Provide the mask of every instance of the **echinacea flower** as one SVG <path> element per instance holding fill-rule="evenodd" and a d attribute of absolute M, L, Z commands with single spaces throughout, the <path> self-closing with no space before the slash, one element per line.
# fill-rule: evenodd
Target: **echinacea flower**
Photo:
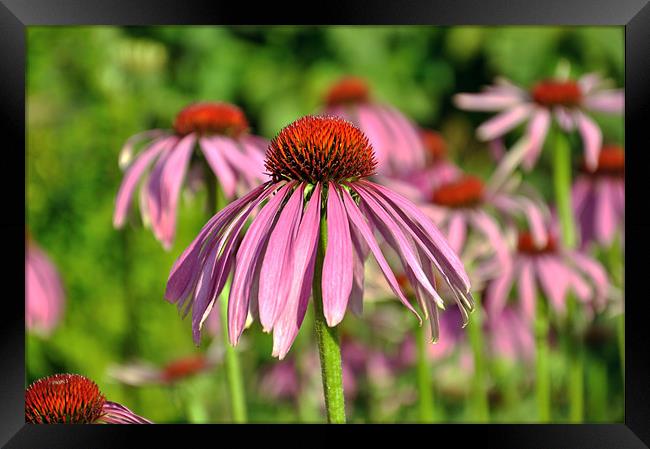
<path fill-rule="evenodd" d="M 582 172 L 575 180 L 572 191 L 572 203 L 577 223 L 579 224 L 581 241 L 583 245 L 595 241 L 604 245 L 611 245 L 617 230 L 622 229 L 625 210 L 625 184 L 624 175 L 625 157 L 623 149 L 617 146 L 604 146 L 601 151 L 596 169 L 591 171 L 582 166 Z"/>
<path fill-rule="evenodd" d="M 113 220 L 115 228 L 124 226 L 137 184 L 142 182 L 140 193 L 140 210 L 144 224 L 151 227 L 156 238 L 168 249 L 172 246 L 176 230 L 176 219 L 180 192 L 191 165 L 197 163 L 206 166 L 195 152 L 195 147 L 199 148 L 204 160 L 216 177 L 226 197 L 230 200 L 236 195 L 238 188 L 247 190 L 266 180 L 264 173 L 263 154 L 267 143 L 265 139 L 249 134 L 247 120 L 242 110 L 229 103 L 194 103 L 180 111 L 176 117 L 171 131 L 159 129 L 145 131 L 130 138 L 120 153 L 120 166 L 128 166 L 117 196 Z M 143 150 L 134 158 L 133 154 L 135 145 L 146 139 L 150 139 Z M 212 176 L 211 172 L 203 176 Z"/>
<path fill-rule="evenodd" d="M 83 376 L 75 374 L 55 374 L 36 381 L 27 388 L 25 395 L 25 419 L 27 423 L 36 424 L 51 424 L 55 423 L 70 424 L 91 424 L 95 423 L 118 424 L 151 424 L 151 421 L 137 415 L 122 405 L 107 400 L 93 381 Z"/>
<path fill-rule="evenodd" d="M 282 359 L 288 352 L 303 321 L 311 292 L 322 217 L 328 217 L 322 231 L 327 233 L 327 244 L 321 273 L 324 316 L 329 326 L 335 326 L 342 320 L 348 307 L 360 312 L 363 288 L 363 264 L 367 253 L 372 252 L 396 297 L 421 320 L 420 316 L 400 288 L 375 236 L 375 230 L 382 235 L 399 256 L 423 313 L 436 326 L 437 307 L 445 307 L 434 287 L 434 267 L 450 286 L 465 315 L 473 306 L 468 277 L 461 262 L 434 225 L 414 204 L 384 187 L 364 179 L 373 174 L 376 164 L 372 148 L 364 134 L 352 124 L 340 118 L 306 116 L 287 126 L 272 140 L 266 155 L 266 168 L 273 178 L 227 206 L 208 221 L 196 238 L 173 265 L 167 285 L 165 297 L 187 313 L 192 309 L 192 325 L 195 342 L 199 342 L 201 328 L 222 290 L 229 275 L 233 271 L 228 303 L 228 329 L 230 342 L 237 345 L 249 312 L 259 319 L 266 333 L 273 331 L 273 355 Z M 268 199 L 241 238 L 240 235 L 249 216 L 264 200 Z"/>
<path fill-rule="evenodd" d="M 586 113 L 592 111 L 619 114 L 624 110 L 624 94 L 622 89 L 608 89 L 604 80 L 596 74 L 586 74 L 577 80 L 563 79 L 547 79 L 539 81 L 528 91 L 515 85 L 504 79 L 497 79 L 496 84 L 485 88 L 484 92 L 477 94 L 457 94 L 453 99 L 459 108 L 472 111 L 498 111 L 499 114 L 481 125 L 477 130 L 478 137 L 485 141 L 491 141 L 504 135 L 521 123 L 528 121 L 525 137 L 526 143 L 523 153 L 522 165 L 527 169 L 531 169 L 536 163 L 547 135 L 553 117 L 562 130 L 569 132 L 577 129 L 582 137 L 586 166 L 592 170 L 596 168 L 602 141 L 602 134 L 600 128 Z"/>
<path fill-rule="evenodd" d="M 25 274 L 26 328 L 43 335 L 49 335 L 60 321 L 63 314 L 65 299 L 64 291 L 59 273 L 51 260 L 36 244 L 31 238 L 27 236 L 25 260 Z"/>
<path fill-rule="evenodd" d="M 596 261 L 579 251 L 565 249 L 557 239 L 554 232 L 549 232 L 546 244 L 538 246 L 529 232 L 521 230 L 517 237 L 517 244 L 513 259 L 513 263 L 488 285 L 485 292 L 485 299 L 489 314 L 501 314 L 507 303 L 509 293 L 516 287 L 520 309 L 526 319 L 532 321 L 535 316 L 535 307 L 539 292 L 548 300 L 548 304 L 560 316 L 565 314 L 568 294 L 572 292 L 579 301 L 586 306 L 587 313 L 602 307 L 608 293 L 609 284 L 607 275 L 603 267 Z"/>
<path fill-rule="evenodd" d="M 465 253 L 468 238 L 473 233 L 479 236 L 482 240 L 490 243 L 491 253 L 495 256 L 494 261 L 504 268 L 510 263 L 509 250 L 498 221 L 494 218 L 493 214 L 513 221 L 521 216 L 525 217 L 536 241 L 540 245 L 545 243 L 546 235 L 544 224 L 544 210 L 538 201 L 515 192 L 513 183 L 499 181 L 495 183 L 496 174 L 487 183 L 475 176 L 459 173 L 455 178 L 435 186 L 431 181 L 429 186 L 421 185 L 420 188 L 430 201 L 420 206 L 442 231 L 454 251 L 461 255 Z"/>
<path fill-rule="evenodd" d="M 344 118 L 356 125 L 368 138 L 374 150 L 377 163 L 377 173 L 381 175 L 396 175 L 408 173 L 415 169 L 424 167 L 425 161 L 425 151 L 416 126 L 405 116 L 392 106 L 378 103 L 372 99 L 369 86 L 363 79 L 356 77 L 344 77 L 331 87 L 325 99 L 326 105 L 324 112 L 328 115 L 337 116 Z"/>

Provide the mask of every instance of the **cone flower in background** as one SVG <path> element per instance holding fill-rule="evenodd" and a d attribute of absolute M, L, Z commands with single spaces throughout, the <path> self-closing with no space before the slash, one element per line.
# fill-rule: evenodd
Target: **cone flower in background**
<path fill-rule="evenodd" d="M 50 335 L 62 318 L 65 304 L 65 297 L 62 282 L 57 269 L 49 258 L 36 244 L 28 234 L 26 241 L 25 268 L 25 316 L 27 329 L 45 336 Z"/>
<path fill-rule="evenodd" d="M 622 114 L 624 107 L 624 92 L 620 89 L 609 89 L 606 82 L 598 74 L 585 74 L 577 80 L 565 79 L 552 79 L 540 80 L 528 91 L 502 78 L 496 80 L 495 85 L 486 87 L 482 93 L 476 94 L 463 93 L 455 95 L 454 100 L 456 106 L 464 110 L 498 112 L 499 114 L 481 125 L 476 131 L 479 138 L 484 141 L 491 141 L 502 137 L 518 125 L 527 121 L 521 160 L 523 167 L 528 170 L 532 169 L 536 163 L 553 120 L 566 132 L 578 130 L 582 139 L 586 165 L 591 170 L 596 168 L 602 141 L 602 134 L 600 128 L 586 113 L 593 111 L 615 114 Z"/>
<path fill-rule="evenodd" d="M 107 400 L 93 381 L 83 376 L 75 374 L 57 374 L 37 380 L 27 388 L 25 395 L 25 419 L 27 423 L 36 424 L 51 424 L 55 423 L 68 424 L 92 424 L 96 423 L 117 424 L 151 424 L 151 421 L 137 415 L 122 405 Z"/>
<path fill-rule="evenodd" d="M 604 146 L 600 153 L 596 170 L 589 170 L 583 162 L 581 169 L 581 174 L 576 178 L 572 190 L 572 205 L 574 210 L 576 221 L 579 225 L 581 242 L 584 246 L 594 241 L 602 245 L 608 246 L 612 244 L 616 231 L 624 229 L 623 225 L 625 212 L 625 181 L 624 177 L 625 157 L 623 149 L 617 146 Z"/>
<path fill-rule="evenodd" d="M 120 166 L 127 168 L 117 196 L 113 219 L 114 227 L 120 228 L 124 226 L 138 183 L 143 182 L 140 191 L 140 210 L 144 224 L 151 227 L 155 236 L 166 249 L 170 248 L 175 237 L 177 212 L 180 192 L 185 179 L 190 172 L 194 173 L 190 166 L 199 162 L 194 149 L 199 147 L 202 157 L 214 174 L 228 199 L 234 198 L 239 191 L 247 190 L 267 180 L 264 174 L 264 152 L 268 141 L 248 133 L 248 123 L 244 114 L 238 107 L 225 103 L 195 103 L 181 110 L 176 117 L 172 130 L 155 129 L 136 134 L 127 141 L 120 154 Z M 144 140 L 148 141 L 143 150 L 134 156 L 135 146 Z M 204 172 L 205 176 L 213 174 Z"/>
<path fill-rule="evenodd" d="M 529 231 L 519 231 L 512 265 L 487 285 L 485 296 L 488 315 L 501 313 L 506 306 L 510 291 L 516 287 L 518 304 L 524 317 L 530 322 L 534 320 L 539 290 L 547 300 L 550 306 L 558 315 L 566 314 L 567 297 L 570 292 L 574 293 L 588 314 L 603 307 L 607 298 L 609 286 L 608 276 L 601 264 L 580 251 L 567 249 L 562 246 L 554 230 L 549 230 L 547 242 L 543 245 L 537 245 Z"/>
<path fill-rule="evenodd" d="M 324 316 L 329 326 L 335 326 L 343 319 L 347 308 L 361 312 L 363 285 L 363 264 L 367 254 L 373 254 L 396 297 L 421 320 L 420 315 L 403 293 L 378 244 L 375 231 L 382 235 L 399 256 L 420 306 L 433 327 L 437 327 L 437 308 L 444 305 L 434 287 L 434 268 L 451 287 L 455 299 L 466 316 L 472 305 L 469 281 L 462 264 L 433 223 L 411 202 L 389 190 L 365 179 L 374 173 L 376 163 L 372 147 L 362 132 L 352 124 L 340 118 L 306 116 L 288 125 L 273 139 L 267 152 L 266 168 L 273 178 L 226 207 L 209 220 L 197 237 L 174 264 L 167 285 L 166 298 L 188 313 L 191 309 L 195 342 L 199 341 L 201 328 L 223 288 L 229 273 L 234 272 L 228 304 L 229 340 L 236 345 L 243 330 L 249 311 L 260 320 L 264 330 L 274 334 L 273 355 L 282 358 L 287 354 L 302 324 L 311 292 L 322 217 L 326 217 L 327 248 L 320 273 Z M 268 199 L 244 234 L 239 236 L 252 211 Z"/>
<path fill-rule="evenodd" d="M 357 126 L 368 138 L 374 150 L 377 163 L 376 171 L 380 175 L 394 176 L 408 173 L 425 166 L 425 150 L 416 125 L 400 112 L 391 106 L 378 103 L 372 99 L 370 88 L 364 79 L 356 77 L 344 77 L 331 87 L 325 98 L 325 114 L 344 118 Z"/>

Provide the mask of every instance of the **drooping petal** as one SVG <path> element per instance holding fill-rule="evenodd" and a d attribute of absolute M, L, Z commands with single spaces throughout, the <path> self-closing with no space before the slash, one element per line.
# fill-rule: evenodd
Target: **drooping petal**
<path fill-rule="evenodd" d="M 172 267 L 166 287 L 165 298 L 172 302 L 177 302 L 188 296 L 196 282 L 201 264 L 200 252 L 211 239 L 213 235 L 218 234 L 248 205 L 253 201 L 257 204 L 274 192 L 280 185 L 263 184 L 242 197 L 229 204 L 206 223 L 197 236 L 176 261 Z"/>
<path fill-rule="evenodd" d="M 257 268 L 259 268 L 266 245 L 269 239 L 269 231 L 273 225 L 278 212 L 288 192 L 294 187 L 296 183 L 288 183 L 280 189 L 276 195 L 263 207 L 245 234 L 237 254 L 235 271 L 233 277 L 228 306 L 228 317 L 229 339 L 232 344 L 236 345 L 243 331 L 249 310 L 249 306 L 252 295 L 252 287 Z"/>
<path fill-rule="evenodd" d="M 358 233 L 351 223 L 348 222 L 353 249 L 353 283 L 348 304 L 348 306 L 355 315 L 360 316 L 363 311 L 363 299 L 365 270 L 365 261 L 368 255 L 369 249 L 365 243 L 365 241 Z"/>
<path fill-rule="evenodd" d="M 523 314 L 529 322 L 533 322 L 536 312 L 535 308 L 537 297 L 536 299 L 536 294 L 535 278 L 533 268 L 533 263 L 527 260 L 520 263 L 518 286 L 519 299 L 521 303 L 521 308 Z"/>
<path fill-rule="evenodd" d="M 507 269 L 501 272 L 500 275 L 487 284 L 485 298 L 486 306 L 489 312 L 488 315 L 497 315 L 504 311 L 513 282 L 513 278 L 520 264 L 518 263 L 511 269 Z"/>
<path fill-rule="evenodd" d="M 103 414 L 99 421 L 110 424 L 153 424 L 151 421 L 136 414 L 126 407 L 120 404 L 106 400 L 103 407 Z"/>
<path fill-rule="evenodd" d="M 154 142 L 149 148 L 142 152 L 134 163 L 130 166 L 125 175 L 117 195 L 113 223 L 116 228 L 123 226 L 132 200 L 133 192 L 138 182 L 143 174 L 157 156 L 170 145 L 175 141 L 175 137 L 163 138 Z"/>
<path fill-rule="evenodd" d="M 580 111 L 576 111 L 575 116 L 582 139 L 584 147 L 585 159 L 585 163 L 588 169 L 593 171 L 598 167 L 598 160 L 602 143 L 602 133 L 597 124 Z"/>
<path fill-rule="evenodd" d="M 609 289 L 609 283 L 607 273 L 601 264 L 585 255 L 577 251 L 570 252 L 570 255 L 577 268 L 589 276 L 596 289 L 596 301 L 599 305 L 603 306 Z"/>
<path fill-rule="evenodd" d="M 509 248 L 495 220 L 482 210 L 474 210 L 469 216 L 476 229 L 480 230 L 494 249 L 502 269 L 506 269 L 511 263 Z"/>
<path fill-rule="evenodd" d="M 279 313 L 273 327 L 273 355 L 282 360 L 289 350 L 298 333 L 306 312 L 308 300 L 311 292 L 315 258 L 319 237 L 321 201 L 321 186 L 319 182 L 315 187 L 299 226 L 295 239 L 291 246 L 291 279 L 283 308 Z"/>
<path fill-rule="evenodd" d="M 609 183 L 603 182 L 598 182 L 595 187 L 595 225 L 596 237 L 600 243 L 608 245 L 611 244 L 618 225 L 618 218 L 615 209 L 613 193 Z"/>
<path fill-rule="evenodd" d="M 340 188 L 340 191 L 346 211 L 351 222 L 359 232 L 368 245 L 385 277 L 390 287 L 403 304 L 421 320 L 418 313 L 412 306 L 401 290 L 395 276 L 383 255 L 372 232 L 351 196 L 345 189 Z M 339 187 L 334 188 L 339 189 Z"/>
<path fill-rule="evenodd" d="M 133 159 L 135 147 L 138 143 L 146 139 L 154 139 L 146 146 L 150 147 L 158 141 L 160 137 L 168 135 L 164 130 L 158 129 L 153 130 L 147 130 L 136 134 L 132 136 L 126 141 L 119 154 L 118 159 L 118 166 L 123 170 L 129 166 Z"/>
<path fill-rule="evenodd" d="M 429 218 L 412 203 L 399 195 L 392 192 L 380 185 L 366 181 L 359 181 L 360 184 L 380 194 L 393 208 L 398 213 L 404 218 L 411 222 L 410 228 L 422 239 L 424 243 L 430 243 L 426 246 L 436 258 L 431 261 L 440 265 L 439 270 L 443 275 L 448 276 L 466 293 L 469 293 L 470 287 L 469 279 L 462 263 L 440 232 Z"/>
<path fill-rule="evenodd" d="M 552 256 L 540 256 L 533 262 L 535 265 L 535 270 L 539 279 L 541 286 L 550 302 L 559 313 L 563 314 L 566 309 L 566 294 L 569 283 L 569 269 L 562 264 Z"/>
<path fill-rule="evenodd" d="M 272 329 L 278 313 L 282 310 L 281 304 L 286 300 L 286 296 L 289 289 L 292 274 L 291 259 L 291 244 L 295 237 L 302 213 L 303 197 L 305 185 L 301 184 L 294 192 L 280 214 L 277 222 L 271 233 L 260 274 L 258 299 L 259 315 L 264 331 L 268 332 Z"/>
<path fill-rule="evenodd" d="M 221 186 L 226 197 L 231 198 L 235 195 L 237 181 L 235 173 L 226 161 L 222 153 L 224 150 L 211 139 L 203 137 L 200 140 L 200 146 L 204 155 L 206 160 L 216 176 Z"/>
<path fill-rule="evenodd" d="M 161 194 L 161 227 L 160 229 L 163 246 L 167 249 L 171 247 L 175 234 L 178 202 L 182 185 L 186 175 L 190 159 L 196 139 L 193 134 L 188 134 L 179 142 L 167 161 L 162 175 Z"/>
<path fill-rule="evenodd" d="M 322 272 L 322 284 L 323 310 L 328 325 L 332 327 L 339 323 L 344 317 L 353 284 L 353 251 L 347 214 L 336 189 L 329 189 L 327 205 L 327 227 L 328 237 Z"/>
<path fill-rule="evenodd" d="M 543 147 L 547 134 L 550 123 L 550 113 L 548 109 L 538 107 L 529 123 L 527 131 L 529 141 L 528 142 L 529 147 L 523 161 L 523 167 L 528 170 L 532 169 L 536 162 Z"/>

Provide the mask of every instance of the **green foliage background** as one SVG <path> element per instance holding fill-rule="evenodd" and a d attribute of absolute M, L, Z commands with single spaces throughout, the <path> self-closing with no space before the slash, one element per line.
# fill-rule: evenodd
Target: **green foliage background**
<path fill-rule="evenodd" d="M 342 75 L 353 74 L 368 78 L 377 99 L 393 104 L 423 126 L 440 129 L 450 142 L 452 157 L 468 168 L 487 174 L 492 166 L 484 146 L 475 140 L 473 130 L 487 115 L 465 113 L 452 107 L 451 96 L 457 92 L 474 92 L 500 74 L 528 87 L 538 78 L 552 75 L 561 60 L 569 62 L 573 75 L 596 70 L 623 86 L 623 30 L 619 27 L 443 27 L 421 26 L 381 27 L 31 27 L 28 31 L 28 71 L 27 222 L 33 236 L 55 262 L 63 276 L 68 298 L 64 321 L 48 340 L 31 334 L 27 338 L 27 382 L 57 372 L 76 372 L 95 379 L 107 396 L 158 422 L 229 421 L 221 373 L 201 375 L 174 388 L 160 387 L 127 388 L 110 380 L 106 373 L 110 365 L 140 358 L 158 364 L 206 349 L 209 338 L 198 349 L 192 344 L 189 320 L 181 320 L 175 307 L 163 301 L 165 282 L 172 263 L 205 222 L 202 193 L 184 197 L 180 209 L 176 244 L 168 253 L 136 221 L 123 232 L 112 228 L 113 202 L 122 176 L 117 164 L 117 154 L 127 138 L 140 130 L 170 126 L 174 115 L 190 101 L 221 100 L 237 103 L 246 111 L 254 132 L 269 138 L 294 118 L 317 111 L 327 87 Z M 256 392 L 260 364 L 270 363 L 270 338 L 255 325 L 245 334 L 244 365 L 252 421 L 295 421 L 293 406 L 264 402 Z M 623 142 L 622 118 L 597 117 L 608 140 Z M 534 420 L 534 407 L 530 402 L 502 412 L 502 420 Z M 547 164 L 544 160 L 530 180 L 544 192 L 549 192 Z M 590 418 L 622 420 L 622 393 L 612 399 L 612 408 L 606 416 Z M 407 408 L 384 418 L 388 420 L 411 419 L 414 413 Z M 369 420 L 366 409 L 361 405 L 352 417 L 358 421 Z M 364 321 L 346 317 L 345 326 L 363 329 Z M 609 354 L 611 377 L 616 377 L 616 353 Z M 451 412 L 448 419 L 463 420 L 463 412 Z M 623 391 L 615 382 L 610 388 Z"/>

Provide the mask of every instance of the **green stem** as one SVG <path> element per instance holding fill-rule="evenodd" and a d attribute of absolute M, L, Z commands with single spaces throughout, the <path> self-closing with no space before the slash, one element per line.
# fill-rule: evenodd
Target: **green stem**
<path fill-rule="evenodd" d="M 423 423 L 430 423 L 435 421 L 434 396 L 432 385 L 431 369 L 427 349 L 427 345 L 424 327 L 420 325 L 416 325 L 417 365 L 417 380 L 419 395 L 419 421 Z"/>
<path fill-rule="evenodd" d="M 474 298 L 476 307 L 474 312 L 467 327 L 474 360 L 474 372 L 472 392 L 472 403 L 475 408 L 475 417 L 478 422 L 489 422 L 489 406 L 487 384 L 487 376 L 482 331 L 482 310 L 480 304 L 480 297 L 475 293 Z"/>
<path fill-rule="evenodd" d="M 536 360 L 536 392 L 539 423 L 546 423 L 550 421 L 551 417 L 551 400 L 550 377 L 548 358 L 549 353 L 548 336 L 549 326 L 548 319 L 544 302 L 542 298 L 538 298 L 535 320 Z"/>
<path fill-rule="evenodd" d="M 327 241 L 327 228 L 326 219 L 322 216 L 320 224 L 320 236 L 313 279 L 314 321 L 320 359 L 322 380 L 328 423 L 346 423 L 343 386 L 340 341 L 337 328 L 328 326 L 323 312 L 322 293 L 321 283 L 322 279 L 322 269 Z"/>
<path fill-rule="evenodd" d="M 586 359 L 587 365 L 587 392 L 588 390 L 587 400 L 589 404 L 588 413 L 590 422 L 606 422 L 608 418 L 607 416 L 608 402 L 608 386 L 609 382 L 606 361 L 597 356 L 593 356 Z"/>
<path fill-rule="evenodd" d="M 623 382 L 623 386 L 625 389 L 625 315 L 623 311 L 617 318 L 617 338 L 619 354 L 620 360 L 621 372 Z"/>
<path fill-rule="evenodd" d="M 230 398 L 232 419 L 236 423 L 243 423 L 247 422 L 247 412 L 242 373 L 238 354 L 233 346 L 229 344 L 227 312 L 228 308 L 228 294 L 230 290 L 230 282 L 228 281 L 218 300 L 220 305 L 219 314 L 225 350 L 225 360 L 226 376 Z M 219 211 L 225 203 L 225 199 L 220 194 L 215 177 L 211 175 L 211 171 L 206 170 L 207 205 L 207 212 L 210 217 Z"/>
<path fill-rule="evenodd" d="M 561 230 L 562 242 L 565 248 L 572 249 L 576 247 L 576 230 L 571 202 L 572 174 L 571 148 L 567 140 L 567 136 L 556 127 L 553 132 L 554 167 L 553 178 L 556 203 Z M 571 351 L 569 355 L 570 362 L 569 383 L 569 406 L 570 410 L 569 417 L 571 422 L 579 422 L 583 421 L 584 379 L 584 357 L 582 343 L 580 338 L 574 338 L 574 342 L 570 346 Z M 569 311 L 567 322 L 570 330 L 575 324 L 575 316 Z M 572 298 L 568 298 L 568 302 L 572 302 Z"/>
<path fill-rule="evenodd" d="M 572 173 L 571 149 L 565 135 L 558 129 L 552 130 L 553 142 L 553 163 L 554 161 L 553 180 L 554 190 L 559 222 L 560 222 L 562 242 L 566 248 L 573 249 L 576 245 L 576 233 L 571 201 Z"/>

